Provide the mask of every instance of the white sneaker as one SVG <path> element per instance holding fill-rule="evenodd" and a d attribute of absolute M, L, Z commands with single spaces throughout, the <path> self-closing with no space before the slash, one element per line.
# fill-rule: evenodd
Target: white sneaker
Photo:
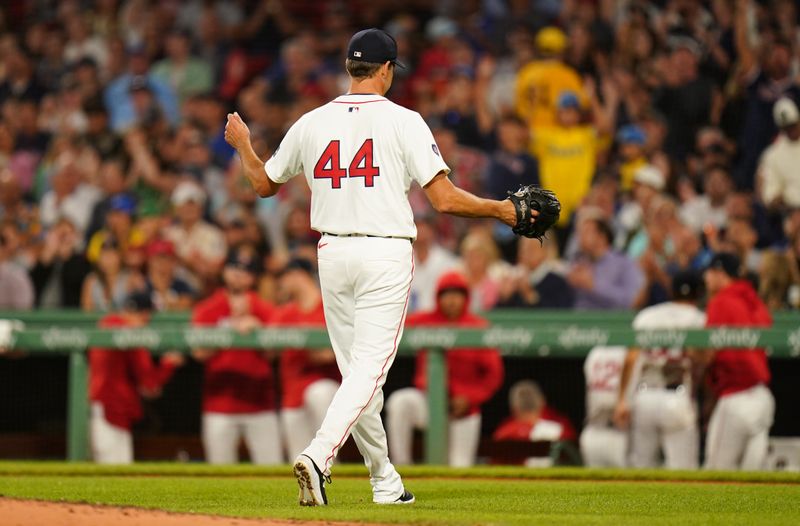
<path fill-rule="evenodd" d="M 325 482 L 330 483 L 330 477 L 326 477 L 317 466 L 311 458 L 306 455 L 302 454 L 294 462 L 293 470 L 299 486 L 299 495 L 298 499 L 301 506 L 320 506 L 328 504 L 324 486 Z"/>

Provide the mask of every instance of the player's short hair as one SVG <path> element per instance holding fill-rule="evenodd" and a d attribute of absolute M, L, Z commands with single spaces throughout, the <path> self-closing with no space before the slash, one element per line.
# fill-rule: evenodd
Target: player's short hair
<path fill-rule="evenodd" d="M 369 78 L 375 75 L 383 64 L 379 63 L 359 61 L 350 59 L 346 59 L 345 65 L 347 72 L 352 78 L 359 79 Z"/>
<path fill-rule="evenodd" d="M 529 380 L 522 380 L 513 385 L 509 393 L 509 404 L 511 408 L 520 411 L 537 411 L 542 409 L 546 402 L 545 398 L 539 386 L 536 382 Z"/>

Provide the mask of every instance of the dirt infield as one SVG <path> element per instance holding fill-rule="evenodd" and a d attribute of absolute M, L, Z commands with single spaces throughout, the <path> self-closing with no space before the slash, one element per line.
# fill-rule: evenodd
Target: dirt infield
<path fill-rule="evenodd" d="M 245 519 L 203 515 L 170 513 L 161 511 L 127 507 L 99 506 L 85 504 L 61 503 L 0 498 L 0 522 L 4 526 L 137 526 L 370 526 L 363 523 L 279 520 L 273 519 Z"/>

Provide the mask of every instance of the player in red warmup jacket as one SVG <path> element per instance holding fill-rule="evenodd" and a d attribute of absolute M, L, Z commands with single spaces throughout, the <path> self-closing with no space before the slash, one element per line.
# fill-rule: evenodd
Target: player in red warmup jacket
<path fill-rule="evenodd" d="M 706 442 L 706 454 L 705 465 L 706 469 L 734 469 L 755 470 L 763 468 L 767 452 L 769 430 L 773 422 L 775 407 L 774 397 L 767 386 L 771 379 L 766 354 L 762 348 L 740 349 L 727 349 L 723 348 L 709 352 L 710 363 L 708 371 L 708 378 L 714 393 L 718 399 L 710 420 Z M 738 278 L 741 265 L 739 259 L 733 254 L 721 253 L 714 256 L 704 275 L 707 289 L 712 296 L 707 307 L 707 327 L 769 327 L 772 323 L 771 315 L 749 282 Z"/>
<path fill-rule="evenodd" d="M 522 380 L 513 385 L 509 394 L 509 403 L 511 410 L 511 416 L 502 423 L 491 436 L 494 441 L 575 441 L 577 437 L 576 431 L 567 417 L 547 405 L 546 400 L 537 383 L 529 380 Z M 552 464 L 548 456 L 541 458 L 503 458 L 501 463 L 513 463 L 539 466 Z"/>
<path fill-rule="evenodd" d="M 141 396 L 152 398 L 160 395 L 162 386 L 170 379 L 175 367 L 184 363 L 181 354 L 168 353 L 162 358 L 159 365 L 155 365 L 149 352 L 143 348 L 124 351 L 95 348 L 89 350 L 89 398 L 91 402 L 91 414 L 90 433 L 92 454 L 95 462 L 105 464 L 127 464 L 133 461 L 132 425 L 142 417 Z M 141 292 L 130 296 L 121 312 L 107 315 L 99 321 L 100 328 L 119 328 L 134 329 L 147 325 L 153 306 L 149 296 Z"/>
<path fill-rule="evenodd" d="M 280 354 L 281 406 L 281 422 L 289 458 L 296 458 L 314 437 L 314 433 L 320 426 L 332 399 L 340 384 L 341 378 L 333 352 L 330 348 L 318 350 L 300 349 L 286 349 Z M 284 325 L 292 327 L 310 327 L 325 328 L 325 321 L 321 294 L 311 263 L 303 259 L 295 259 L 288 264 L 281 276 L 279 284 L 281 292 L 289 297 L 292 302 L 280 309 L 275 318 L 275 325 Z"/>
<path fill-rule="evenodd" d="M 194 349 L 193 356 L 205 364 L 203 395 L 202 436 L 207 461 L 213 464 L 228 464 L 238 462 L 238 445 L 243 436 L 253 464 L 278 464 L 283 460 L 275 397 L 273 371 L 267 353 L 256 349 L 246 350 L 219 349 L 215 350 Z M 253 290 L 258 269 L 257 255 L 251 246 L 244 245 L 231 249 L 223 270 L 224 286 L 194 308 L 191 322 L 197 326 L 230 327 L 242 332 L 249 332 L 272 321 L 275 312 L 271 304 L 259 298 Z"/>
<path fill-rule="evenodd" d="M 447 350 L 448 390 L 450 405 L 449 448 L 449 465 L 460 467 L 474 465 L 479 443 L 481 423 L 480 405 L 489 400 L 502 384 L 504 373 L 502 359 L 495 349 L 462 349 Z M 426 352 L 417 354 L 416 371 L 414 381 L 415 387 L 402 389 L 394 392 L 387 402 L 387 427 L 391 460 L 396 465 L 412 463 L 412 430 L 426 428 L 429 418 L 425 394 L 426 384 Z M 464 277 L 454 272 L 448 272 L 439 279 L 437 287 L 437 306 L 434 311 L 418 313 L 407 317 L 407 327 L 433 326 L 453 326 L 479 328 L 488 326 L 486 320 L 469 312 L 469 286 Z"/>

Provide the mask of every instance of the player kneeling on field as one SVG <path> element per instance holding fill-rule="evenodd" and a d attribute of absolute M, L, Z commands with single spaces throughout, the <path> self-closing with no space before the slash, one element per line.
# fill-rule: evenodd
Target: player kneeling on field
<path fill-rule="evenodd" d="M 576 440 L 576 433 L 569 419 L 547 405 L 546 399 L 537 383 L 529 380 L 524 380 L 513 384 L 509 394 L 509 402 L 511 410 L 511 416 L 502 423 L 495 431 L 492 437 L 493 441 L 518 441 L 541 442 L 572 441 Z M 530 467 L 546 467 L 552 465 L 552 460 L 549 456 L 541 457 L 518 458 L 502 456 L 495 459 L 492 463 L 503 463 L 524 464 Z"/>
<path fill-rule="evenodd" d="M 502 359 L 495 349 L 452 349 L 447 352 L 448 389 L 450 405 L 449 446 L 449 465 L 457 467 L 474 465 L 480 438 L 481 420 L 480 405 L 489 400 L 501 386 L 504 374 Z M 418 353 L 414 383 L 416 387 L 397 390 L 389 397 L 386 408 L 390 456 L 393 463 L 398 465 L 411 463 L 413 430 L 426 428 L 429 418 L 426 397 L 426 352 Z M 409 316 L 406 323 L 407 327 L 435 326 L 486 327 L 488 323 L 484 319 L 468 312 L 469 298 L 469 286 L 464 277 L 452 271 L 443 275 L 439 280 L 437 288 L 437 308 L 433 311 L 419 313 Z"/>
<path fill-rule="evenodd" d="M 664 467 L 671 469 L 694 469 L 698 467 L 699 447 L 699 436 L 697 422 L 697 404 L 694 398 L 693 364 L 687 349 L 677 348 L 632 349 L 628 351 L 622 374 L 614 420 L 620 428 L 631 428 L 631 466 L 639 468 L 658 467 L 663 453 Z M 700 294 L 700 278 L 690 273 L 679 273 L 672 279 L 672 300 L 643 309 L 634 319 L 633 328 L 638 330 L 701 329 L 705 323 L 705 314 L 696 307 Z M 631 382 L 636 385 L 630 406 L 627 399 Z M 635 369 L 640 371 L 638 381 L 632 381 Z"/>
<path fill-rule="evenodd" d="M 279 427 L 275 404 L 273 371 L 267 353 L 257 349 L 240 350 L 226 349 L 213 350 L 195 349 L 193 353 L 196 359 L 205 363 L 205 373 L 203 394 L 202 437 L 207 460 L 213 464 L 237 463 L 240 438 L 244 437 L 253 464 L 279 464 L 282 460 Z M 241 332 L 249 332 L 271 322 L 274 315 L 274 308 L 256 295 L 253 289 L 259 268 L 255 249 L 248 245 L 231 248 L 223 269 L 224 287 L 194 307 L 192 324 L 207 327 L 229 327 Z"/>
<path fill-rule="evenodd" d="M 148 398 L 160 396 L 162 386 L 167 382 L 176 367 L 183 363 L 183 355 L 169 352 L 162 358 L 159 365 L 155 365 L 148 351 L 144 349 L 120 350 L 94 348 L 89 350 L 89 396 L 91 403 L 91 414 L 90 433 L 92 455 L 95 462 L 105 464 L 127 464 L 133 461 L 132 425 L 142 417 L 141 395 Z M 107 329 L 138 329 L 148 324 L 153 306 L 149 294 L 135 293 L 126 299 L 122 312 L 107 315 L 99 321 L 99 327 Z"/>
<path fill-rule="evenodd" d="M 331 401 L 340 384 L 341 378 L 333 351 L 328 348 L 315 350 L 305 349 L 284 349 L 280 355 L 280 375 L 282 395 L 281 404 L 281 420 L 287 450 L 290 459 L 296 458 L 313 438 L 315 432 L 321 425 Z M 311 263 L 304 259 L 294 259 L 283 270 L 279 284 L 280 293 L 288 298 L 291 302 L 280 309 L 275 318 L 275 324 L 293 327 L 310 327 L 325 328 L 325 321 L 321 293 Z"/>

